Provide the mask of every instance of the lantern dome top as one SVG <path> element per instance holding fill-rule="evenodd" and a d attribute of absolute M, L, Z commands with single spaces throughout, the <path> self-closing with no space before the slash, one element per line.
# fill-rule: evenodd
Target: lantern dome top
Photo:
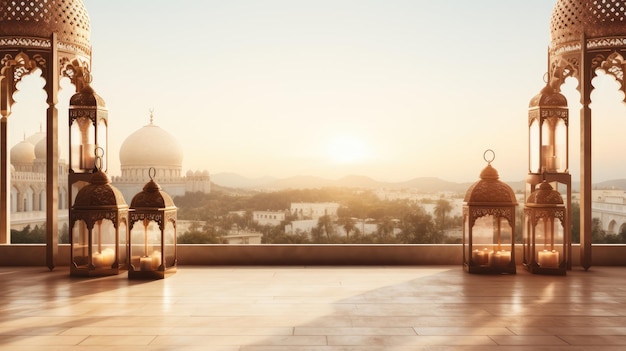
<path fill-rule="evenodd" d="M 183 152 L 182 148 L 176 139 L 170 133 L 158 126 L 154 124 L 151 117 L 150 124 L 146 125 L 133 133 L 122 143 L 119 153 L 119 157 L 122 169 L 131 168 L 149 168 L 157 166 L 172 169 L 182 169 Z"/>
<path fill-rule="evenodd" d="M 150 181 L 144 186 L 142 191 L 136 194 L 131 201 L 130 208 L 133 209 L 162 209 L 175 207 L 174 203 L 170 195 L 161 190 L 161 186 L 152 179 Z"/>
<path fill-rule="evenodd" d="M 535 96 L 531 99 L 529 104 L 529 108 L 567 108 L 567 100 L 564 95 L 554 89 L 548 84 L 542 89 L 540 93 Z"/>
<path fill-rule="evenodd" d="M 571 42 L 581 41 L 583 33 L 588 38 L 598 38 L 616 36 L 621 36 L 626 34 L 626 5 L 623 0 L 605 0 L 601 1 L 593 0 L 558 0 L 553 9 L 550 25 L 552 45 L 554 47 Z"/>
<path fill-rule="evenodd" d="M 469 205 L 475 204 L 498 205 L 517 205 L 517 200 L 511 187 L 505 183 L 499 180 L 499 172 L 489 164 L 480 172 L 480 180 L 471 185 L 467 191 L 464 200 L 465 203 Z"/>
<path fill-rule="evenodd" d="M 90 22 L 88 14 L 82 0 L 32 0 L 26 1 L 0 0 L 0 37 L 15 37 L 48 38 L 56 31 L 59 42 L 69 45 L 74 45 L 84 48 L 90 48 Z"/>
<path fill-rule="evenodd" d="M 121 192 L 111 184 L 110 180 L 107 174 L 100 170 L 97 170 L 90 178 L 89 184 L 80 189 L 77 194 L 74 205 L 74 209 L 103 209 L 101 210 L 115 209 L 123 207 L 128 207 Z"/>
<path fill-rule="evenodd" d="M 527 207 L 528 206 L 563 205 L 564 203 L 563 199 L 561 195 L 558 191 L 554 190 L 552 186 L 548 182 L 544 180 L 540 185 L 538 189 L 531 193 L 526 202 Z"/>
<path fill-rule="evenodd" d="M 99 95 L 95 93 L 94 89 L 88 84 L 87 84 L 82 87 L 82 89 L 71 97 L 69 104 L 70 108 L 75 107 L 85 107 L 102 108 L 106 108 L 106 105 L 104 101 Z"/>

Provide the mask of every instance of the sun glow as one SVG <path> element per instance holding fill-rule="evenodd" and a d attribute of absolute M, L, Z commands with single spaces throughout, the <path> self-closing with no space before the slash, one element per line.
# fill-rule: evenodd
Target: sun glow
<path fill-rule="evenodd" d="M 364 161 L 368 156 L 367 147 L 363 141 L 353 136 L 341 135 L 343 136 L 338 136 L 331 140 L 327 145 L 326 153 L 330 160 L 331 160 L 335 163 L 342 164 L 352 164 Z"/>

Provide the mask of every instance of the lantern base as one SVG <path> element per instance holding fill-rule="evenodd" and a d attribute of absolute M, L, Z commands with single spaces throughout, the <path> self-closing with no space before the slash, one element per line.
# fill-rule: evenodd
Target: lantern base
<path fill-rule="evenodd" d="M 85 277 L 95 277 L 117 275 L 123 273 L 126 269 L 116 268 L 96 268 L 78 267 L 72 266 L 70 270 L 70 276 Z"/>
<path fill-rule="evenodd" d="M 524 264 L 524 266 L 528 272 L 533 273 L 531 274 L 552 275 L 566 275 L 566 271 L 567 271 L 563 264 L 558 267 L 542 267 L 536 264 L 536 263 L 534 264 Z"/>
<path fill-rule="evenodd" d="M 500 266 L 480 265 L 482 266 L 472 265 L 465 263 L 463 269 L 469 273 L 480 274 L 516 274 L 516 267 L 513 263 L 506 265 Z"/>
<path fill-rule="evenodd" d="M 131 265 L 128 271 L 128 279 L 137 279 L 150 280 L 163 279 L 175 273 L 177 269 L 176 266 L 168 267 L 166 269 L 146 270 L 135 270 L 133 266 Z"/>

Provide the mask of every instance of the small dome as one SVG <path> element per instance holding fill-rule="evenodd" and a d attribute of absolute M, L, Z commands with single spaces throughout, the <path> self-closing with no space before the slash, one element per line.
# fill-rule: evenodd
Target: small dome
<path fill-rule="evenodd" d="M 90 20 L 82 0 L 64 0 L 60 1 L 44 0 L 15 1 L 5 0 L 0 0 L 0 37 L 18 37 L 49 38 L 52 33 L 57 32 L 59 42 L 69 44 L 67 48 L 78 46 L 86 52 L 90 52 Z"/>
<path fill-rule="evenodd" d="M 189 177 L 193 177 L 194 175 L 194 171 L 190 170 L 189 169 L 186 173 L 186 176 Z"/>
<path fill-rule="evenodd" d="M 169 133 L 151 122 L 133 133 L 123 142 L 120 148 L 119 156 L 122 169 L 131 168 L 166 167 L 178 169 L 182 168 L 183 153 L 180 145 L 176 139 Z"/>
<path fill-rule="evenodd" d="M 517 205 L 517 200 L 511 187 L 505 183 L 499 180 L 499 175 L 496 169 L 491 166 L 489 163 L 481 172 L 480 177 L 481 179 L 470 186 L 465 195 L 464 202 L 470 205 L 483 204 L 492 205 Z"/>
<path fill-rule="evenodd" d="M 40 160 L 44 160 L 46 159 L 47 149 L 47 138 L 45 137 L 35 144 L 35 149 L 34 147 L 35 155 L 36 159 Z"/>
<path fill-rule="evenodd" d="M 526 206 L 542 206 L 551 205 L 555 206 L 564 205 L 563 199 L 561 195 L 558 191 L 554 190 L 552 186 L 548 182 L 544 180 L 540 185 L 528 198 L 526 202 Z"/>
<path fill-rule="evenodd" d="M 46 133 L 40 130 L 40 131 L 26 138 L 25 140 L 36 146 L 41 140 L 46 138 Z"/>
<path fill-rule="evenodd" d="M 162 191 L 160 185 L 156 183 L 152 178 L 143 188 L 143 190 L 135 195 L 131 201 L 130 208 L 133 209 L 151 209 L 149 210 L 171 208 L 175 207 L 174 203 L 170 195 Z"/>
<path fill-rule="evenodd" d="M 621 36 L 626 34 L 626 3 L 622 0 L 558 0 L 553 9 L 550 26 L 551 31 L 552 47 L 571 42 L 580 42 L 583 33 L 588 38 L 598 38 L 616 36 Z"/>
<path fill-rule="evenodd" d="M 26 140 L 24 140 L 14 146 L 10 151 L 11 163 L 16 164 L 32 164 L 36 157 L 35 154 L 35 149 L 34 145 Z"/>
<path fill-rule="evenodd" d="M 96 171 L 91 177 L 88 185 L 85 186 L 78 191 L 73 208 L 76 209 L 91 209 L 110 210 L 122 207 L 127 207 L 126 203 L 122 194 L 118 189 L 112 186 L 107 174 L 101 171 Z"/>
<path fill-rule="evenodd" d="M 535 96 L 531 99 L 529 104 L 529 108 L 567 108 L 567 100 L 564 95 L 556 91 L 548 84 L 542 89 L 540 93 Z"/>

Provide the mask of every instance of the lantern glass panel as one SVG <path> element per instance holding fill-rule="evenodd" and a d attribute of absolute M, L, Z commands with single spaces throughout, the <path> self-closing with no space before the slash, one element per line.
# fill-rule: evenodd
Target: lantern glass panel
<path fill-rule="evenodd" d="M 70 147 L 71 157 L 70 155 L 71 163 L 70 167 L 76 172 L 83 172 L 91 170 L 94 168 L 95 155 L 95 128 L 91 120 L 87 117 L 77 117 L 72 123 L 70 130 L 70 137 L 71 143 Z"/>
<path fill-rule="evenodd" d="M 106 120 L 100 119 L 98 123 L 97 134 L 97 146 L 102 149 L 106 151 L 108 146 L 107 143 L 108 140 L 107 135 L 107 127 Z M 101 162 L 100 166 L 102 171 L 107 172 L 107 162 L 108 158 L 106 153 L 102 153 L 101 158 Z"/>
<path fill-rule="evenodd" d="M 536 261 L 540 267 L 551 268 L 558 268 L 561 261 L 564 257 L 563 247 L 564 237 L 564 231 L 561 221 L 557 218 L 552 218 L 548 217 L 539 219 L 535 228 L 535 236 L 536 240 L 535 244 L 536 254 Z"/>
<path fill-rule="evenodd" d="M 466 260 L 469 260 L 470 254 L 469 235 L 470 228 L 469 227 L 469 217 L 466 215 L 464 215 L 464 221 L 463 226 L 464 224 L 463 233 L 463 245 L 465 250 L 465 254 Z"/>
<path fill-rule="evenodd" d="M 540 141 L 539 124 L 537 119 L 534 119 L 531 123 L 529 131 L 529 171 L 532 173 L 541 173 L 540 154 L 539 143 Z"/>
<path fill-rule="evenodd" d="M 494 225 L 494 216 L 490 215 L 486 215 L 476 219 L 472 231 L 472 257 L 475 265 L 488 265 L 491 254 L 494 249 L 493 245 Z"/>
<path fill-rule="evenodd" d="M 176 233 L 174 223 L 170 221 L 168 221 L 165 226 L 164 235 L 164 247 L 165 253 L 164 251 L 165 257 L 166 267 L 170 267 L 174 266 L 176 257 Z"/>
<path fill-rule="evenodd" d="M 128 231 L 126 222 L 122 221 L 119 225 L 119 244 L 118 263 L 122 266 L 126 266 L 128 261 L 127 253 L 128 251 L 128 244 L 127 240 L 128 236 Z"/>
<path fill-rule="evenodd" d="M 82 220 L 78 220 L 74 222 L 72 230 L 72 248 L 73 264 L 80 268 L 84 268 L 88 267 L 89 260 L 88 245 L 88 229 L 86 223 Z"/>
<path fill-rule="evenodd" d="M 556 122 L 555 133 L 555 148 L 556 172 L 566 172 L 568 167 L 567 146 L 567 127 L 564 120 L 559 118 Z"/>
<path fill-rule="evenodd" d="M 161 264 L 161 233 L 157 222 L 145 220 L 142 222 L 136 223 L 130 233 L 131 237 L 131 262 L 136 270 L 148 271 L 157 269 Z"/>
<path fill-rule="evenodd" d="M 115 261 L 116 245 L 116 230 L 112 221 L 108 219 L 103 219 L 96 222 L 92 231 L 92 263 L 97 268 L 111 268 Z"/>

